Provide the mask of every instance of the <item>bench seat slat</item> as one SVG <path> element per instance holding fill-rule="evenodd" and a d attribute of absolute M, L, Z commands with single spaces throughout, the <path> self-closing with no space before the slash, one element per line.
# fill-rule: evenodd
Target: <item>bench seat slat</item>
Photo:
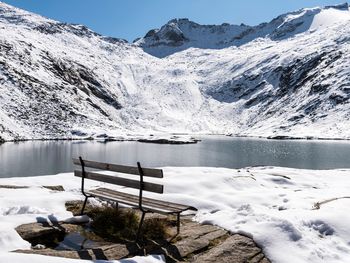
<path fill-rule="evenodd" d="M 88 191 L 87 193 L 100 198 L 122 203 L 132 206 L 138 207 L 138 203 L 139 199 L 138 196 L 108 189 L 104 188 L 100 188 Z M 188 206 L 181 205 L 153 199 L 143 197 L 142 202 L 142 207 L 151 211 L 167 214 L 172 213 L 178 213 L 189 209 L 196 210 L 195 208 Z"/>
<path fill-rule="evenodd" d="M 123 203 L 125 199 L 128 201 L 130 205 L 133 205 L 138 206 L 138 202 L 139 202 L 138 196 L 121 192 L 108 189 L 108 191 L 107 192 L 105 188 L 100 188 L 93 190 L 89 191 L 90 194 L 97 195 L 103 195 L 111 197 L 115 199 L 122 200 L 119 202 Z M 175 212 L 184 211 L 188 209 L 190 208 L 187 206 L 176 207 L 172 207 L 168 205 L 168 202 L 164 202 L 159 200 L 155 200 L 147 198 L 146 201 L 143 197 L 142 201 L 143 207 L 147 207 L 145 206 L 161 209 L 168 212 Z"/>
<path fill-rule="evenodd" d="M 107 175 L 93 172 L 85 172 L 85 178 L 88 179 L 99 181 L 107 183 L 119 185 L 132 188 L 139 189 L 140 189 L 140 182 L 136 180 L 128 179 L 116 176 Z M 151 192 L 159 193 L 163 193 L 163 185 L 148 182 L 144 182 L 143 185 L 143 190 Z M 78 177 L 82 177 L 82 171 L 76 170 L 75 169 L 74 174 L 74 175 Z"/>
<path fill-rule="evenodd" d="M 121 165 L 105 163 L 101 162 L 91 161 L 87 160 L 83 160 L 84 162 L 84 166 L 87 167 L 98 169 L 105 170 L 122 173 L 137 175 L 139 175 L 139 172 L 137 167 Z M 142 168 L 144 175 L 148 177 L 163 178 L 163 172 L 161 169 L 147 168 Z M 76 158 L 73 158 L 73 163 L 76 165 L 81 165 L 80 160 Z"/>
<path fill-rule="evenodd" d="M 90 191 L 86 192 L 89 194 L 91 194 L 95 197 L 100 198 L 104 200 L 108 200 L 117 202 L 132 206 L 133 207 L 138 208 L 138 202 L 136 202 L 133 200 L 128 199 L 130 200 L 125 199 L 125 197 L 119 197 L 106 193 L 98 193 Z M 153 207 L 145 205 L 143 207 L 144 209 L 160 213 L 165 214 L 174 213 L 178 211 L 173 211 L 166 209 L 157 207 Z"/>
<path fill-rule="evenodd" d="M 193 207 L 186 205 L 179 204 L 165 201 L 161 200 L 152 199 L 152 198 L 143 197 L 142 200 L 143 200 L 142 203 L 145 204 L 145 203 L 150 204 L 166 206 L 172 209 L 180 210 L 182 211 L 189 210 L 193 210 L 197 211 L 197 209 Z M 96 190 L 107 193 L 114 194 L 128 198 L 132 198 L 138 202 L 139 198 L 138 196 L 130 194 L 123 192 L 121 192 L 106 188 L 97 188 L 99 189 L 94 189 Z"/>

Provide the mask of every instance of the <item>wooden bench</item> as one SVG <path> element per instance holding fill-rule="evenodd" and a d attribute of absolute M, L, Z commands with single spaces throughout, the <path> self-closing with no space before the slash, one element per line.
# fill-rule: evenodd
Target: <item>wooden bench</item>
<path fill-rule="evenodd" d="M 191 206 L 173 203 L 145 197 L 143 195 L 144 191 L 152 192 L 162 194 L 164 189 L 163 185 L 144 181 L 145 177 L 163 178 L 163 171 L 160 169 L 146 168 L 142 168 L 139 162 L 137 162 L 137 167 L 120 165 L 84 160 L 80 157 L 77 159 L 73 158 L 73 164 L 81 166 L 81 170 L 75 170 L 74 175 L 82 178 L 81 185 L 81 189 L 82 193 L 85 197 L 84 203 L 81 212 L 83 215 L 88 198 L 98 198 L 103 200 L 115 202 L 118 207 L 118 203 L 124 204 L 140 210 L 142 214 L 137 233 L 136 240 L 138 240 L 144 219 L 146 213 L 175 214 L 177 215 L 177 235 L 180 230 L 180 213 L 186 210 L 192 210 L 197 211 L 197 209 Z M 125 187 L 137 189 L 139 190 L 138 195 L 126 193 L 103 187 L 86 190 L 84 186 L 85 179 L 89 179 Z M 109 175 L 101 172 L 100 170 L 116 172 L 120 174 L 125 174 L 137 176 L 137 179 L 130 179 L 116 175 Z M 86 168 L 92 168 L 96 171 L 87 171 Z"/>

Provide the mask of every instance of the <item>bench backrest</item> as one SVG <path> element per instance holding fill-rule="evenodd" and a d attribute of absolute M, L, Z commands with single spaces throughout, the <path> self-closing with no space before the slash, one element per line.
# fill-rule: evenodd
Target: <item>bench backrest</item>
<path fill-rule="evenodd" d="M 149 182 L 145 182 L 143 177 L 148 177 L 163 178 L 163 172 L 161 169 L 145 168 L 129 166 L 120 165 L 86 160 L 82 160 L 84 165 L 84 178 L 127 187 L 138 189 L 145 191 L 153 192 L 158 193 L 163 193 L 163 185 Z M 124 174 L 139 175 L 140 177 L 138 180 L 134 179 L 129 179 L 115 175 L 110 175 L 99 173 L 95 171 L 86 171 L 85 168 L 90 168 L 102 170 L 106 171 L 110 171 Z M 75 170 L 74 175 L 78 177 L 83 177 L 83 169 L 81 170 Z M 73 164 L 82 166 L 80 159 L 73 158 Z M 140 176 L 140 168 L 142 174 Z"/>

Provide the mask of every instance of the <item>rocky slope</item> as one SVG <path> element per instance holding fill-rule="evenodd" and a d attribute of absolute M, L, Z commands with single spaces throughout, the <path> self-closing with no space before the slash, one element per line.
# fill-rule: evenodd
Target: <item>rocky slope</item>
<path fill-rule="evenodd" d="M 95 136 L 106 133 L 113 135 L 146 134 L 157 132 L 178 132 L 230 133 L 238 135 L 263 136 L 332 137 L 350 138 L 349 106 L 350 84 L 348 63 L 349 55 L 350 12 L 347 4 L 333 7 L 305 9 L 279 16 L 270 22 L 256 26 L 239 25 L 202 26 L 184 19 L 171 21 L 159 30 L 152 30 L 143 38 L 131 44 L 123 40 L 102 36 L 83 26 L 61 23 L 0 3 L 0 137 L 5 139 L 60 138 Z"/>

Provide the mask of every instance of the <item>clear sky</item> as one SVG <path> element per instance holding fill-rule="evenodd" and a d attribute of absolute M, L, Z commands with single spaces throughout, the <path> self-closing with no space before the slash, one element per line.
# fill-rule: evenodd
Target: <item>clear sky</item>
<path fill-rule="evenodd" d="M 83 24 L 95 31 L 104 35 L 122 38 L 131 41 L 140 36 L 144 36 L 147 31 L 154 28 L 158 28 L 173 18 L 187 18 L 201 24 L 220 24 L 225 22 L 233 24 L 237 24 L 244 23 L 250 25 L 255 25 L 260 23 L 269 21 L 278 15 L 305 7 L 310 7 L 340 4 L 346 2 L 341 0 L 3 0 L 3 2 L 31 11 L 62 22 L 76 23 Z"/>

